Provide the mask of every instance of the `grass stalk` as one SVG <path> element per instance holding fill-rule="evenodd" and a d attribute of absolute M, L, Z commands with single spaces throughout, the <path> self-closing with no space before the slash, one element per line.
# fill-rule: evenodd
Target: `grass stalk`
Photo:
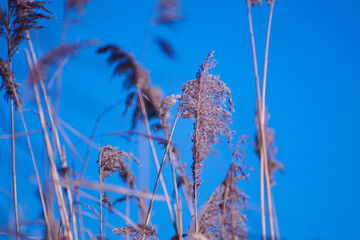
<path fill-rule="evenodd" d="M 194 181 L 193 186 L 193 192 L 194 212 L 194 223 L 195 233 L 198 233 L 199 228 L 198 219 L 198 206 L 197 194 L 198 188 L 196 180 L 198 177 L 197 178 L 198 171 L 196 171 L 195 165 L 198 160 L 196 154 L 193 158 L 194 163 L 192 173 L 193 171 L 193 177 Z M 200 121 L 199 117 L 200 115 L 198 112 L 196 115 L 195 129 L 194 133 L 195 135 L 194 148 L 199 141 L 200 136 L 199 135 L 199 129 Z M 198 91 L 198 92 L 197 110 L 200 109 L 201 97 L 201 87 Z M 201 76 L 199 79 L 200 82 L 201 78 Z"/>
<path fill-rule="evenodd" d="M 179 235 L 179 240 L 183 240 L 183 232 L 182 217 L 182 212 L 181 199 L 178 199 L 178 203 L 177 207 L 178 211 L 178 226 L 179 230 L 178 237 Z"/>
<path fill-rule="evenodd" d="M 70 229 L 70 225 L 67 212 L 60 182 L 60 178 L 57 169 L 54 158 L 53 149 L 52 149 L 46 126 L 45 116 L 43 110 L 41 103 L 39 89 L 35 82 L 33 82 L 32 85 L 39 114 L 41 126 L 42 128 L 44 141 L 48 158 L 50 165 L 50 170 L 56 196 L 58 207 L 60 214 L 61 220 L 64 227 L 64 234 L 66 238 L 73 239 L 73 237 Z M 25 51 L 26 55 L 29 66 L 32 67 L 32 62 L 29 55 L 29 51 Z"/>
<path fill-rule="evenodd" d="M 39 194 L 41 202 L 44 218 L 46 226 L 49 232 L 49 235 L 52 236 L 51 233 L 51 229 L 49 221 L 48 216 L 47 210 L 42 187 L 38 170 L 36 164 L 36 162 L 31 142 L 30 137 L 30 132 L 28 131 L 24 116 L 22 107 L 20 103 L 20 100 L 16 91 L 15 92 L 15 100 L 16 101 L 12 100 L 11 104 L 14 105 L 13 101 L 15 102 L 18 107 L 19 105 L 18 109 L 23 126 L 25 135 L 26 136 L 29 149 L 35 174 L 38 187 Z"/>
<path fill-rule="evenodd" d="M 73 203 L 72 193 L 71 192 L 70 187 L 66 187 L 66 192 L 68 199 L 70 211 L 71 220 L 72 224 L 72 228 L 74 236 L 74 239 L 76 240 L 78 239 L 77 228 L 77 223 L 75 215 L 75 209 Z M 66 171 L 67 169 L 66 157 L 65 150 L 64 146 L 62 147 L 61 156 L 61 162 L 63 170 Z M 69 181 L 67 173 L 65 172 L 64 176 L 63 176 L 66 186 L 69 186 Z"/>
<path fill-rule="evenodd" d="M 175 171 L 173 154 L 170 150 L 169 155 L 170 161 L 172 173 L 172 175 L 174 186 L 175 196 L 176 200 L 176 204 L 177 208 L 175 210 L 175 214 L 177 221 L 176 219 L 177 231 L 179 235 L 179 237 L 182 233 L 181 224 L 179 215 L 181 214 L 179 211 L 178 207 L 179 205 L 179 199 L 177 183 L 176 175 Z M 180 237 L 180 240 L 183 238 L 181 237 Z M 169 142 L 169 139 L 166 140 Z"/>
<path fill-rule="evenodd" d="M 15 141 L 14 118 L 14 101 L 15 100 L 11 99 L 11 146 L 12 166 L 12 172 L 13 192 L 13 196 L 14 206 L 15 216 L 16 228 L 16 232 L 17 240 L 21 239 L 20 238 L 18 213 L 17 194 L 16 174 L 16 170 L 15 151 Z"/>
<path fill-rule="evenodd" d="M 261 109 L 262 108 L 261 101 L 260 85 L 259 80 L 257 60 L 256 52 L 254 35 L 253 30 L 252 18 L 251 13 L 251 5 L 250 0 L 247 0 L 246 3 L 247 3 L 247 7 L 249 27 L 252 50 L 252 51 L 254 70 L 256 86 L 257 96 L 257 114 L 260 115 Z M 264 160 L 265 162 L 264 156 L 262 148 L 260 151 L 260 193 L 261 215 L 262 240 L 266 240 L 266 223 L 265 210 L 264 187 Z M 264 135 L 263 129 L 261 126 L 261 122 L 260 124 L 261 145 L 263 148 L 264 144 L 263 140 L 265 140 Z M 261 117 L 258 119 L 261 121 Z"/>
<path fill-rule="evenodd" d="M 172 151 L 169 151 L 168 153 L 170 161 L 172 174 L 173 181 L 177 208 L 175 209 L 174 207 L 175 213 L 177 228 L 178 235 L 180 240 L 182 240 L 182 222 L 181 224 L 182 219 L 180 217 L 181 213 L 178 207 L 179 207 L 180 202 L 178 191 L 177 181 L 175 167 L 175 161 L 174 156 Z M 163 123 L 161 120 L 163 127 L 162 125 L 166 138 L 166 139 L 169 144 L 170 139 L 170 135 L 168 131 L 168 128 L 164 125 L 167 123 Z"/>
<path fill-rule="evenodd" d="M 268 22 L 267 34 L 265 52 L 264 63 L 263 78 L 262 95 L 261 100 L 262 98 L 261 119 L 262 134 L 264 139 L 263 140 L 263 144 L 265 148 L 266 147 L 265 124 L 266 120 L 265 119 L 266 114 L 265 109 L 265 104 L 266 88 L 267 78 L 268 56 L 270 38 L 272 18 L 273 14 L 274 3 L 275 2 L 271 1 L 269 2 L 270 6 L 270 10 Z M 265 176 L 268 207 L 268 212 L 270 231 L 271 239 L 274 240 L 275 238 L 274 228 L 273 209 L 273 205 L 272 200 L 273 200 L 271 192 L 271 186 L 269 172 L 267 157 L 267 153 L 266 148 L 264 150 L 264 154 L 266 154 L 265 162 Z"/>
<path fill-rule="evenodd" d="M 39 69 L 38 68 L 37 58 L 35 52 L 29 32 L 27 30 L 26 34 L 30 51 L 34 65 L 38 74 L 39 79 L 40 85 L 45 103 L 50 121 L 52 132 L 54 135 L 58 152 L 61 160 L 61 164 L 63 169 L 67 169 L 67 163 L 64 149 L 61 149 L 60 139 L 58 134 L 57 127 L 54 121 L 52 107 L 51 109 L 51 104 L 49 98 L 47 94 L 46 88 Z M 72 221 L 74 237 L 75 239 L 76 240 L 78 239 L 77 234 L 76 220 L 74 211 L 72 195 L 71 190 L 67 189 L 66 193 L 68 200 L 70 211 Z M 64 177 L 65 182 L 67 182 L 68 181 L 66 173 Z"/>
<path fill-rule="evenodd" d="M 100 240 L 102 240 L 103 231 L 102 220 L 102 188 L 103 174 L 101 165 L 102 159 L 102 152 L 100 152 L 99 161 L 99 196 L 100 212 Z"/>
<path fill-rule="evenodd" d="M 151 212 L 153 205 L 154 201 L 154 197 L 158 186 L 159 180 L 162 177 L 161 172 L 165 162 L 165 160 L 170 148 L 171 142 L 175 127 L 179 117 L 180 112 L 180 108 L 179 108 L 176 115 L 174 123 L 172 127 L 171 133 L 170 133 L 165 152 L 159 169 L 156 181 L 153 192 L 146 219 L 145 224 L 146 225 L 149 223 Z M 175 228 L 178 235 L 178 232 L 177 225 L 174 223 Z"/>
<path fill-rule="evenodd" d="M 137 92 L 139 99 L 147 131 L 147 132 L 149 136 L 149 141 L 152 152 L 157 170 L 158 172 L 158 177 L 156 181 L 157 182 L 154 189 L 156 192 L 157 185 L 159 180 L 159 178 L 161 183 L 166 200 L 167 205 L 171 220 L 176 231 L 177 231 L 176 225 L 171 205 L 169 196 L 167 190 L 166 185 L 161 172 L 164 159 L 161 166 L 159 166 L 159 163 L 154 145 L 152 140 L 150 128 L 148 120 L 145 106 L 140 86 L 137 85 Z M 145 225 L 149 224 L 151 210 L 153 202 L 153 199 L 152 199 L 149 206 L 149 210 L 146 218 Z M 167 146 L 166 154 L 165 152 L 164 157 L 165 159 L 168 150 L 169 150 Z"/>

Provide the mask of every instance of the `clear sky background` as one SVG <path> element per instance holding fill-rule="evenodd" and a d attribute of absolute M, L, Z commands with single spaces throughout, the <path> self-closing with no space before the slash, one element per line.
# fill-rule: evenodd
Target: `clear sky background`
<path fill-rule="evenodd" d="M 360 104 L 358 98 L 360 91 L 360 26 L 360 1 L 312 1 L 308 0 L 296 1 L 280 0 L 275 4 L 270 44 L 266 106 L 271 115 L 270 127 L 275 129 L 277 145 L 279 149 L 277 159 L 285 165 L 285 172 L 276 174 L 277 183 L 273 190 L 280 231 L 282 239 L 301 240 L 356 239 L 360 234 L 360 191 L 359 170 L 360 166 L 359 141 Z M 246 7 L 245 1 L 182 0 L 184 19 L 172 28 L 149 25 L 154 12 L 155 1 L 138 1 L 94 0 L 86 6 L 86 14 L 78 16 L 80 23 L 69 28 L 67 42 L 81 40 L 98 39 L 100 45 L 114 43 L 131 52 L 144 68 L 149 69 L 152 83 L 161 88 L 165 95 L 181 93 L 181 85 L 194 77 L 205 56 L 214 48 L 218 64 L 214 70 L 231 90 L 235 107 L 233 128 L 236 132 L 235 140 L 244 134 L 249 136 L 245 150 L 247 163 L 256 170 L 250 172 L 249 182 L 243 181 L 240 185 L 249 197 L 247 213 L 250 239 L 258 239 L 261 233 L 259 202 L 259 162 L 254 152 L 255 126 L 254 122 L 256 93 Z M 111 77 L 112 69 L 105 63 L 105 56 L 96 55 L 94 47 L 81 51 L 69 61 L 64 71 L 59 117 L 89 137 L 98 113 L 116 101 L 125 97 L 120 79 Z M 23 160 L 18 166 L 19 200 L 22 220 L 32 220 L 39 217 L 40 209 L 35 193 L 34 176 L 30 160 Z M 217 146 L 218 155 L 211 156 L 205 161 L 208 167 L 204 169 L 199 201 L 202 205 L 224 177 L 230 161 L 231 154 L 224 143 Z M 12 208 L 12 203 L 7 194 L 11 193 L 10 139 L 0 139 L 1 164 L 0 225 L 5 227 L 14 217 L 8 215 Z M 45 22 L 46 28 L 32 35 L 40 54 L 59 44 L 63 12 L 63 1 L 53 1 L 48 8 L 57 14 L 53 22 Z M 269 8 L 265 2 L 262 7 L 253 8 L 254 31 L 261 77 Z M 191 142 L 192 122 L 182 120 L 175 132 L 174 139 L 189 172 L 191 164 Z M 122 119 L 123 104 L 105 116 L 100 123 L 99 133 L 127 130 L 130 125 L 130 116 Z M 100 137 L 95 140 L 100 146 L 111 144 L 139 156 L 148 148 L 147 143 L 135 137 L 130 143 L 122 138 Z M 154 215 L 152 221 L 159 233 L 160 239 L 169 239 L 174 233 L 169 221 L 165 203 L 155 203 Z M 14 59 L 13 70 L 18 81 L 23 82 L 28 72 L 22 48 Z M 152 40 L 155 35 L 168 39 L 176 52 L 176 59 L 168 59 Z M 0 134 L 8 134 L 10 130 L 9 103 L 0 101 Z M 23 83 L 21 93 L 25 108 L 34 108 L 34 102 L 30 87 Z M 85 178 L 97 180 L 96 162 L 98 153 L 93 150 Z M 28 158 L 25 139 L 18 139 L 18 157 Z M 39 123 L 32 113 L 26 112 L 25 116 L 30 122 L 30 129 L 39 129 Z M 40 162 L 43 151 L 40 134 L 33 136 L 34 141 L 39 140 L 35 149 Z M 115 227 L 123 224 L 118 218 L 108 218 Z M 1 40 L 0 55 L 6 57 L 5 43 Z M 87 146 L 78 142 L 79 151 L 83 157 Z M 150 175 L 154 177 L 155 169 L 150 156 Z M 184 226 L 188 226 L 191 217 L 184 215 Z M 88 220 L 94 232 L 98 231 L 94 221 Z M 74 159 L 74 168 L 79 169 L 81 162 Z M 152 190 L 155 179 L 151 177 L 148 186 Z M 17 131 L 23 131 L 18 118 Z M 169 165 L 164 174 L 170 178 Z M 69 133 L 75 143 L 79 140 Z M 110 239 L 115 239 L 108 229 Z M 140 132 L 145 130 L 143 126 L 139 126 Z"/>

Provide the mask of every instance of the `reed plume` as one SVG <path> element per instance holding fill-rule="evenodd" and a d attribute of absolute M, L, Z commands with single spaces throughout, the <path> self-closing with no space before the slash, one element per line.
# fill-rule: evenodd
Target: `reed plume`
<path fill-rule="evenodd" d="M 117 235 L 121 235 L 124 237 L 128 236 L 128 233 L 131 239 L 136 240 L 157 239 L 157 235 L 156 232 L 151 226 L 143 224 L 139 224 L 135 226 L 121 227 L 113 229 L 112 232 L 113 233 Z"/>
<path fill-rule="evenodd" d="M 209 240 L 214 239 L 226 240 L 231 239 L 237 239 L 241 240 L 246 239 L 248 230 L 246 226 L 246 217 L 242 212 L 244 208 L 247 197 L 238 187 L 238 180 L 243 178 L 240 166 L 232 163 L 223 182 L 216 188 L 203 208 L 199 224 L 199 232 L 207 237 Z"/>
<path fill-rule="evenodd" d="M 8 51 L 7 55 L 8 59 L 6 61 L 0 57 L 0 75 L 3 80 L 0 89 L 6 89 L 5 97 L 7 100 L 12 99 L 18 108 L 21 102 L 18 96 L 20 84 L 15 82 L 11 65 L 13 57 L 18 51 L 21 43 L 24 39 L 27 39 L 26 35 L 28 30 L 43 28 L 38 23 L 39 20 L 44 19 L 53 19 L 50 17 L 37 11 L 42 10 L 49 14 L 53 14 L 44 6 L 47 3 L 43 1 L 8 0 L 8 11 L 5 11 L 0 4 L 0 35 L 6 39 Z"/>
<path fill-rule="evenodd" d="M 97 52 L 101 54 L 110 53 L 109 57 L 107 59 L 108 64 L 115 65 L 113 76 L 118 76 L 124 79 L 123 84 L 123 88 L 129 92 L 126 98 L 126 108 L 123 115 L 125 115 L 131 107 L 135 104 L 132 119 L 132 130 L 136 127 L 138 120 L 143 120 L 144 118 L 142 111 L 139 97 L 136 88 L 140 89 L 143 96 L 145 107 L 147 114 L 147 119 L 157 118 L 157 113 L 156 106 L 160 105 L 160 102 L 162 98 L 162 94 L 160 89 L 152 86 L 149 79 L 149 74 L 147 70 L 141 68 L 140 64 L 136 62 L 133 56 L 121 48 L 117 46 L 112 44 L 108 44 L 98 49 Z"/>
<path fill-rule="evenodd" d="M 122 151 L 117 151 L 117 148 L 109 145 L 105 145 L 102 149 L 100 153 L 99 160 L 99 170 L 101 177 L 102 181 L 118 172 L 122 179 L 126 183 L 130 178 L 130 185 L 135 185 L 135 178 L 132 172 L 128 168 L 127 163 L 126 165 L 125 159 L 131 159 L 138 163 L 139 161 L 133 154 Z M 101 158 L 101 163 L 100 161 Z"/>
<path fill-rule="evenodd" d="M 195 224 L 195 232 L 198 232 L 197 215 L 197 192 L 201 182 L 200 175 L 203 163 L 209 153 L 214 153 L 212 146 L 220 141 L 219 136 L 225 136 L 230 144 L 233 132 L 228 125 L 232 123 L 232 116 L 231 112 L 234 111 L 232 102 L 230 89 L 226 86 L 224 82 L 220 81 L 219 76 L 210 74 L 211 69 L 215 66 L 215 62 L 211 60 L 215 51 L 211 51 L 205 59 L 197 73 L 195 80 L 191 80 L 182 86 L 183 91 L 180 103 L 181 117 L 185 119 L 195 119 L 193 137 L 192 135 L 193 148 L 192 146 L 193 157 L 192 174 L 194 183 L 193 186 L 193 200 L 195 208 L 194 222 Z M 226 100 L 228 103 L 228 110 L 224 108 L 227 107 Z"/>
<path fill-rule="evenodd" d="M 111 201 L 106 192 L 102 196 L 102 183 L 107 178 L 113 175 L 118 171 L 124 182 L 128 183 L 131 186 L 135 184 L 135 178 L 132 172 L 128 168 L 125 159 L 131 159 L 139 163 L 139 161 L 133 154 L 122 151 L 117 151 L 117 148 L 113 147 L 109 145 L 105 145 L 100 151 L 98 163 L 99 163 L 99 177 L 100 187 L 99 191 L 100 205 L 100 239 L 102 239 L 103 232 L 102 223 L 102 209 L 103 203 L 107 204 L 108 208 L 112 210 L 112 206 Z"/>

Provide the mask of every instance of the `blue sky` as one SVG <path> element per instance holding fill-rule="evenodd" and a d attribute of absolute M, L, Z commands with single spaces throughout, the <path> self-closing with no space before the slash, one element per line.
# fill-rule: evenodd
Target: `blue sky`
<path fill-rule="evenodd" d="M 360 234 L 360 222 L 357 217 L 360 213 L 360 194 L 358 141 L 360 116 L 359 94 L 360 38 L 360 3 L 356 1 L 291 1 L 281 0 L 275 4 L 269 55 L 268 82 L 266 104 L 271 115 L 270 127 L 275 129 L 277 144 L 279 148 L 277 159 L 285 165 L 285 172 L 276 174 L 277 185 L 273 189 L 281 236 L 285 239 L 353 239 Z M 103 1 L 95 0 L 86 6 L 86 14 L 78 17 L 82 23 L 69 28 L 67 42 L 97 38 L 102 44 L 115 43 L 132 53 L 145 69 L 149 69 L 152 83 L 161 88 L 164 95 L 181 93 L 181 85 L 194 77 L 199 65 L 210 50 L 214 48 L 218 64 L 213 71 L 231 88 L 235 108 L 233 128 L 237 133 L 235 139 L 244 134 L 250 136 L 245 150 L 247 163 L 256 169 L 260 167 L 253 146 L 255 131 L 254 119 L 256 94 L 245 1 L 183 0 L 184 20 L 171 29 L 159 26 L 154 27 L 149 24 L 156 1 Z M 115 101 L 125 97 L 119 79 L 111 77 L 111 69 L 105 62 L 105 56 L 95 55 L 95 47 L 81 51 L 70 60 L 64 72 L 59 116 L 85 135 L 90 136 L 95 119 L 100 112 Z M 231 156 L 224 142 L 215 148 L 220 154 L 208 157 L 198 200 L 203 204 L 225 175 Z M 26 187 L 34 178 L 30 161 L 18 164 L 19 188 L 19 201 L 22 206 L 22 217 L 27 220 L 36 219 L 40 210 L 34 211 L 30 206 L 37 203 L 34 192 L 36 186 Z M 259 237 L 261 231 L 259 205 L 259 174 L 257 170 L 250 172 L 249 182 L 240 183 L 244 191 L 249 196 L 248 219 L 251 240 Z M 38 43 L 38 51 L 42 54 L 59 43 L 63 10 L 62 1 L 54 1 L 48 8 L 57 14 L 55 20 L 44 24 L 48 27 L 33 35 L 34 42 Z M 8 221 L 8 211 L 12 205 L 5 193 L 11 192 L 10 171 L 10 140 L 0 140 L 0 150 L 2 154 L 0 222 L 3 227 Z M 261 7 L 253 8 L 254 29 L 261 77 L 269 6 L 265 4 Z M 189 171 L 191 163 L 191 141 L 192 123 L 181 120 L 174 136 L 174 140 Z M 98 133 L 129 129 L 130 118 L 122 119 L 123 106 L 120 106 L 103 118 Z M 152 220 L 159 233 L 160 239 L 168 239 L 173 235 L 164 203 L 156 203 Z M 130 143 L 121 138 L 100 137 L 95 140 L 99 145 L 112 144 L 137 155 L 149 147 L 143 142 L 139 151 L 137 137 Z M 162 36 L 169 40 L 175 49 L 177 56 L 174 60 L 168 59 L 151 40 L 151 36 Z M 22 82 L 27 74 L 25 58 L 22 49 L 14 59 L 13 67 L 18 81 Z M 1 118 L 0 135 L 9 133 L 9 104 L 2 100 L 0 104 Z M 25 108 L 35 108 L 30 87 L 24 83 L 21 90 Z M 93 150 L 86 177 L 93 180 L 97 179 L 96 161 L 98 153 Z M 18 157 L 27 156 L 26 139 L 19 139 Z M 40 128 L 37 120 L 31 113 L 25 112 L 31 129 Z M 39 143 L 35 148 L 40 162 L 43 151 L 40 135 L 32 137 Z M 83 156 L 86 145 L 79 143 L 79 151 Z M 0 50 L 1 57 L 5 57 L 6 51 L 3 46 Z M 189 225 L 190 217 L 184 216 L 185 226 Z M 152 189 L 155 179 L 151 178 L 148 186 Z M 170 177 L 169 165 L 163 174 Z M 97 231 L 96 225 L 89 219 L 89 224 Z M 16 129 L 21 132 L 20 118 Z M 75 166 L 79 168 L 81 163 L 75 159 Z M 155 174 L 151 158 L 150 167 Z M 73 142 L 78 140 L 70 134 Z M 141 125 L 138 130 L 145 131 Z M 116 217 L 112 223 L 116 225 Z"/>

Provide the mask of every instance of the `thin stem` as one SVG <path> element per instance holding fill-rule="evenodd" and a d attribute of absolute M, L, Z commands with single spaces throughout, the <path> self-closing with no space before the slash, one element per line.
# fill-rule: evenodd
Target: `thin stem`
<path fill-rule="evenodd" d="M 15 90 L 15 101 L 19 111 L 24 130 L 26 136 L 29 149 L 35 174 L 38 187 L 39 193 L 40 198 L 44 216 L 45 224 L 46 222 L 47 230 L 49 231 L 49 235 L 52 236 L 51 233 L 51 227 L 50 227 L 48 215 L 44 198 L 43 191 L 36 163 L 32 146 L 30 139 L 30 133 L 27 128 L 27 127 L 23 113 L 23 110 L 17 93 Z M 11 103 L 12 105 L 15 103 Z"/>
<path fill-rule="evenodd" d="M 125 200 L 125 213 L 128 218 L 130 218 L 130 196 L 128 195 L 126 195 Z M 129 177 L 127 177 L 126 182 L 126 183 L 129 187 L 130 184 Z M 128 165 L 129 169 L 131 169 L 131 164 L 132 162 L 130 158 Z M 128 233 L 126 234 L 126 238 L 127 240 L 131 239 L 128 237 L 130 237 Z M 129 225 L 128 221 L 125 221 L 126 226 L 130 226 Z"/>
<path fill-rule="evenodd" d="M 176 201 L 176 205 L 179 206 L 179 198 L 177 184 L 176 175 L 174 167 L 174 163 L 173 154 L 170 150 L 169 155 L 171 165 L 172 175 L 174 186 L 175 195 Z M 177 227 L 177 231 L 180 237 L 180 234 L 182 234 L 182 230 L 180 226 L 181 225 L 179 215 L 180 213 L 178 209 L 175 209 L 175 214 L 177 221 L 176 219 Z M 169 139 L 166 140 L 169 141 Z M 181 240 L 183 238 L 179 239 Z"/>
<path fill-rule="evenodd" d="M 265 110 L 266 83 L 267 77 L 268 56 L 270 36 L 272 19 L 274 4 L 274 2 L 270 2 L 270 11 L 268 23 L 266 43 L 265 51 L 264 64 L 263 80 L 262 93 L 262 97 L 261 120 L 261 124 L 263 135 L 264 154 L 266 154 L 265 163 L 265 177 L 267 194 L 268 208 L 268 213 L 271 239 L 273 240 L 275 239 L 273 213 L 272 207 L 273 208 L 272 200 L 271 187 L 269 172 L 267 156 L 266 143 L 265 116 L 266 115 Z"/>
<path fill-rule="evenodd" d="M 75 209 L 73 203 L 72 193 L 71 192 L 70 187 L 69 187 L 66 189 L 66 193 L 68 197 L 70 212 L 70 214 L 72 222 L 74 236 L 75 240 L 77 240 L 78 239 L 77 235 L 77 227 L 75 213 Z M 65 148 L 66 147 L 62 146 L 61 156 L 61 160 L 62 168 L 66 171 L 67 169 L 66 159 Z M 67 173 L 65 171 L 65 173 L 63 177 L 66 185 L 69 186 L 69 181 Z"/>
<path fill-rule="evenodd" d="M 99 163 L 99 195 L 100 211 L 100 240 L 102 240 L 102 234 L 103 230 L 102 225 L 102 178 L 103 174 L 101 165 L 102 155 L 102 151 L 100 152 Z"/>
<path fill-rule="evenodd" d="M 257 104 L 258 108 L 257 113 L 258 115 L 260 110 L 261 113 L 261 102 L 260 87 L 258 71 L 256 52 L 254 35 L 253 30 L 252 20 L 251 13 L 251 9 L 250 0 L 247 0 L 247 6 L 248 18 L 250 35 L 251 41 L 252 51 L 254 70 L 256 84 L 257 98 Z M 266 225 L 265 210 L 264 189 L 264 156 L 261 152 L 260 155 L 260 192 L 261 212 L 261 216 L 262 236 L 262 240 L 266 240 Z M 262 127 L 260 125 L 260 135 L 263 137 Z M 261 143 L 262 146 L 265 145 Z"/>
<path fill-rule="evenodd" d="M 65 230 L 64 233 L 66 238 L 67 236 L 71 240 L 73 239 L 73 237 L 70 230 L 70 226 L 67 211 L 65 205 L 65 203 L 62 192 L 59 175 L 57 171 L 57 168 L 55 163 L 53 151 L 47 131 L 45 118 L 43 110 L 41 103 L 39 91 L 37 86 L 34 81 L 32 85 L 34 91 L 36 103 L 38 108 L 41 126 L 42 128 L 44 141 L 50 165 L 52 179 L 56 196 L 61 219 Z M 26 55 L 29 66 L 32 67 L 32 63 L 29 54 L 26 50 Z"/>
<path fill-rule="evenodd" d="M 40 83 L 41 88 L 50 121 L 51 125 L 51 128 L 55 138 L 56 142 L 57 150 L 59 154 L 61 160 L 62 168 L 65 169 L 67 168 L 67 164 L 66 159 L 65 152 L 64 150 L 62 151 L 59 137 L 56 125 L 53 118 L 53 112 L 51 108 L 51 104 L 47 94 L 46 88 L 42 78 L 42 76 L 39 69 L 35 52 L 31 39 L 30 35 L 28 31 L 26 31 L 26 34 L 33 62 L 37 72 L 38 79 Z M 68 189 L 66 193 L 67 195 L 70 209 L 71 219 L 72 217 L 73 228 L 75 240 L 78 240 L 77 233 L 76 220 L 73 205 L 73 201 L 71 193 L 72 192 Z M 67 182 L 67 175 L 65 175 L 65 182 Z"/>
<path fill-rule="evenodd" d="M 280 240 L 281 239 L 279 227 L 277 219 L 277 215 L 275 206 L 274 201 L 272 201 L 273 205 L 273 212 L 274 218 L 275 232 L 275 236 L 277 240 Z"/>
<path fill-rule="evenodd" d="M 16 230 L 17 240 L 19 240 L 20 239 L 19 234 L 19 225 L 17 203 L 17 196 L 16 175 L 16 167 L 15 157 L 15 153 L 14 120 L 14 100 L 15 99 L 11 98 L 11 111 L 11 144 L 12 166 L 12 172 L 13 188 L 14 206 L 16 225 Z M 11 48 L 11 39 L 12 39 L 11 35 L 12 29 L 11 18 L 13 9 L 11 5 L 10 1 L 8 1 L 8 16 L 6 30 L 7 28 L 7 34 L 6 35 L 8 51 L 9 71 L 11 72 L 12 55 Z M 15 95 L 17 97 L 17 93 L 15 88 L 11 89 Z M 13 84 L 14 83 L 14 79 L 11 75 L 10 80 Z"/>
<path fill-rule="evenodd" d="M 194 223 L 195 233 L 198 233 L 198 219 L 197 214 L 198 216 L 197 203 L 197 193 L 198 189 L 197 185 L 197 177 L 198 171 L 197 173 L 195 164 L 199 164 L 197 155 L 198 156 L 197 152 L 195 152 L 193 162 L 193 170 L 192 168 L 194 184 L 193 185 L 193 192 L 194 212 Z M 200 113 L 198 112 L 200 108 L 201 98 L 201 93 L 202 89 L 201 86 L 198 92 L 197 110 L 195 128 L 195 133 L 194 149 L 198 149 L 197 145 L 199 141 L 199 129 L 200 120 L 199 117 Z M 202 75 L 199 79 L 199 82 L 202 78 Z M 201 84 L 201 83 L 202 82 L 198 83 Z"/>
<path fill-rule="evenodd" d="M 149 141 L 154 159 L 155 163 L 157 169 L 161 184 L 163 189 L 167 204 L 171 220 L 176 231 L 177 231 L 176 224 L 174 218 L 172 209 L 166 186 L 161 172 L 162 166 L 160 168 L 155 148 L 151 137 L 151 133 L 149 124 L 147 116 L 146 110 L 141 91 L 140 86 L 137 86 L 137 90 L 138 96 L 140 103 L 147 131 L 147 132 L 150 137 L 149 136 Z M 150 204 L 148 214 L 146 220 L 146 226 L 149 222 L 150 218 L 150 214 L 153 202 L 153 199 Z M 159 179 L 157 179 L 158 183 Z"/>
<path fill-rule="evenodd" d="M 145 224 L 146 226 L 149 222 L 152 208 L 153 207 L 154 197 L 158 186 L 159 180 L 161 177 L 161 172 L 164 165 L 167 154 L 169 151 L 171 144 L 171 142 L 175 127 L 179 117 L 180 112 L 180 108 L 179 108 L 177 113 L 175 119 L 168 142 L 167 143 L 166 149 L 161 163 L 160 168 L 158 171 L 158 174 L 154 188 L 151 200 L 147 214 Z M 177 229 L 176 225 L 175 223 L 175 228 L 177 232 Z"/>
<path fill-rule="evenodd" d="M 182 219 L 180 217 L 181 212 L 180 211 L 178 207 L 179 207 L 180 201 L 178 193 L 178 189 L 177 182 L 176 173 L 174 164 L 175 164 L 174 156 L 172 151 L 169 151 L 169 157 L 171 165 L 172 175 L 174 187 L 176 202 L 177 209 L 174 208 L 178 232 L 179 240 L 182 240 L 182 222 L 181 224 Z M 161 120 L 162 128 L 164 132 L 166 137 L 166 141 L 169 142 L 170 135 L 168 131 L 169 131 L 166 120 Z"/>
<path fill-rule="evenodd" d="M 179 235 L 179 240 L 183 240 L 183 235 L 182 237 L 183 232 L 182 219 L 182 211 L 181 200 L 179 197 L 178 202 L 177 208 L 178 210 L 178 224 L 179 230 L 178 237 Z"/>
<path fill-rule="evenodd" d="M 15 100 L 11 99 L 11 143 L 12 163 L 12 172 L 13 188 L 14 208 L 15 214 L 16 228 L 16 232 L 17 240 L 19 240 L 20 239 L 19 230 L 18 208 L 17 201 L 17 194 L 16 175 L 16 171 L 15 152 L 15 140 L 14 133 L 15 135 L 14 124 L 14 101 Z"/>

